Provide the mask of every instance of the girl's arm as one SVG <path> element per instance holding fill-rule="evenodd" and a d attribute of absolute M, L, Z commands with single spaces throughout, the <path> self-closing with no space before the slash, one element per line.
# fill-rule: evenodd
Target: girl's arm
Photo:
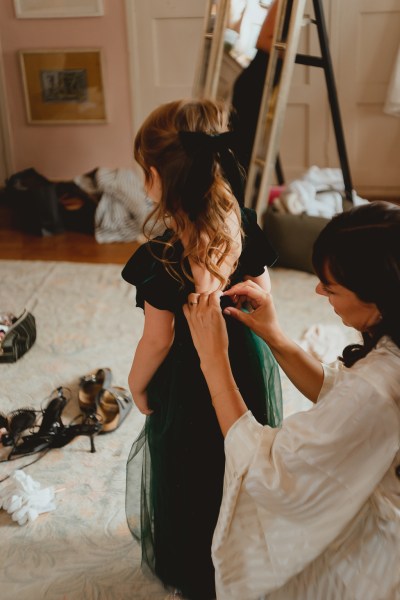
<path fill-rule="evenodd" d="M 270 53 L 271 49 L 277 11 L 278 4 L 277 0 L 275 0 L 272 4 L 268 10 L 268 12 L 263 24 L 262 25 L 258 39 L 256 45 L 257 49 L 262 50 L 265 52 Z"/>
<path fill-rule="evenodd" d="M 136 405 L 143 414 L 151 414 L 147 404 L 147 394 L 146 390 L 149 383 L 158 368 L 166 357 L 174 339 L 174 315 L 169 311 L 156 309 L 145 301 L 145 319 L 143 335 L 137 347 L 131 369 L 128 377 L 129 387 Z"/>
<path fill-rule="evenodd" d="M 271 283 L 269 273 L 267 267 L 265 267 L 265 269 L 263 273 L 259 276 L 255 277 L 246 275 L 244 278 L 245 281 L 252 281 L 262 288 L 264 290 L 269 293 L 271 290 Z"/>

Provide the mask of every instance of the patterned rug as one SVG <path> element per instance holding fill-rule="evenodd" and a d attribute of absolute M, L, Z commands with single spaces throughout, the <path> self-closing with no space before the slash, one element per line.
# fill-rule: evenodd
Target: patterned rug
<path fill-rule="evenodd" d="M 54 449 L 25 471 L 42 485 L 56 488 L 56 510 L 39 516 L 34 522 L 21 526 L 13 522 L 7 512 L 0 510 L 1 543 L 0 550 L 1 600 L 160 600 L 168 596 L 158 582 L 146 579 L 140 572 L 140 553 L 127 528 L 124 509 L 125 463 L 132 443 L 143 425 L 143 416 L 134 408 L 120 428 L 109 434 L 95 437 L 96 453 L 90 454 L 88 437 L 79 437 L 62 449 Z M 52 390 L 61 385 L 71 389 L 71 398 L 63 414 L 66 423 L 78 414 L 77 392 L 79 377 L 102 367 L 111 367 L 114 376 L 113 383 L 125 387 L 133 353 L 142 333 L 143 315 L 135 306 L 135 290 L 120 279 L 121 266 L 37 261 L 0 261 L 0 310 L 19 314 L 25 306 L 35 315 L 37 323 L 37 341 L 31 350 L 15 364 L 0 364 L 0 411 L 6 413 L 23 406 L 45 407 Z M 317 323 L 344 329 L 325 299 L 314 294 L 317 278 L 307 273 L 274 268 L 271 277 L 276 305 L 282 322 L 289 334 L 298 339 L 304 330 Z M 310 403 L 296 391 L 287 379 L 283 378 L 285 414 L 309 408 Z M 29 462 L 31 457 L 0 464 L 0 478 Z M 0 459 L 9 453 L 0 448 Z"/>

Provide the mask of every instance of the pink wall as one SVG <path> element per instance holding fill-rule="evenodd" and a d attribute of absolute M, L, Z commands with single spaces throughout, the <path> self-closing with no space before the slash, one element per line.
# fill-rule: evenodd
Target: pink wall
<path fill-rule="evenodd" d="M 113 168 L 133 166 L 132 150 L 133 131 L 129 87 L 128 54 L 124 0 L 104 0 L 105 15 L 101 17 L 85 18 L 33 19 L 16 19 L 12 0 L 0 0 L 0 37 L 3 55 L 6 90 L 8 101 L 12 140 L 13 159 L 15 172 L 32 166 L 49 179 L 68 179 L 100 166 Z M 107 124 L 34 125 L 27 123 L 18 53 L 22 49 L 53 49 L 57 48 L 101 48 L 103 53 L 103 69 L 108 118 Z"/>

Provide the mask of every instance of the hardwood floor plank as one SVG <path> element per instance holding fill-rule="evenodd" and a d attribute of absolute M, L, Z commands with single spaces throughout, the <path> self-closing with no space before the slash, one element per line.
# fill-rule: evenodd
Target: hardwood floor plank
<path fill-rule="evenodd" d="M 117 264 L 124 264 L 138 247 L 138 243 L 122 243 L 98 244 L 92 235 L 73 232 L 67 232 L 53 236 L 41 237 L 25 234 L 17 230 L 9 229 L 0 229 L 0 258 L 4 260 L 41 260 Z"/>

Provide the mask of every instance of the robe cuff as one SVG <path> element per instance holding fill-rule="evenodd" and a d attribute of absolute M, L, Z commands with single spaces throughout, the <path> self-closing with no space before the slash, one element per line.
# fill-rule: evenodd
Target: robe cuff
<path fill-rule="evenodd" d="M 228 431 L 225 441 L 226 469 L 227 474 L 236 479 L 240 479 L 247 471 L 252 461 L 256 454 L 261 441 L 264 426 L 258 423 L 250 411 L 248 411 L 236 421 Z"/>
<path fill-rule="evenodd" d="M 337 381 L 338 372 L 340 367 L 336 363 L 336 366 L 329 365 L 322 363 L 323 370 L 324 374 L 324 378 L 322 386 L 317 399 L 317 402 L 331 391 Z"/>

